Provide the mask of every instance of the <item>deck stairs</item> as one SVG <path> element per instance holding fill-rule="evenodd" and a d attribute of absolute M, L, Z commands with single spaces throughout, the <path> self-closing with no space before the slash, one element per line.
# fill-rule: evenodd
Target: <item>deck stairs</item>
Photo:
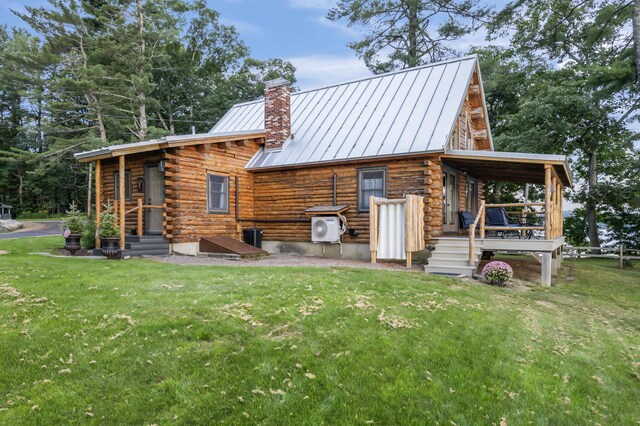
<path fill-rule="evenodd" d="M 472 276 L 475 272 L 482 254 L 482 248 L 477 240 L 475 252 L 476 256 L 473 266 L 469 264 L 469 237 L 440 237 L 437 241 L 425 268 L 425 272 L 439 274 Z"/>
<path fill-rule="evenodd" d="M 170 242 L 161 235 L 146 235 L 144 236 L 127 236 L 125 240 L 125 250 L 122 256 L 137 256 L 160 255 L 170 255 Z"/>

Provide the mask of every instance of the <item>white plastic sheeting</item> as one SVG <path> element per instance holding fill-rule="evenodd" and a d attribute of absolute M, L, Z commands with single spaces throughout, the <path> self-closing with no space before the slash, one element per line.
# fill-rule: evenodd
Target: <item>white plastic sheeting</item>
<path fill-rule="evenodd" d="M 383 204 L 375 207 L 379 209 L 378 230 L 378 236 L 377 257 L 381 259 L 406 259 L 405 238 L 405 204 Z"/>

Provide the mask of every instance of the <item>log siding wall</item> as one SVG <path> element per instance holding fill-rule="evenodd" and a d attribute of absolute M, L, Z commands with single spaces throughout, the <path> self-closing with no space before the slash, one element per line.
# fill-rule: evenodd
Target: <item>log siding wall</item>
<path fill-rule="evenodd" d="M 173 243 L 198 242 L 201 237 L 210 236 L 228 236 L 237 239 L 241 239 L 241 228 L 236 220 L 236 188 L 235 178 L 238 177 L 238 214 L 243 217 L 253 218 L 254 212 L 254 203 L 253 199 L 254 189 L 253 174 L 246 170 L 245 166 L 258 148 L 253 142 L 242 144 L 219 144 L 208 147 L 194 146 L 170 150 L 165 153 L 166 165 L 165 179 L 167 212 L 166 233 Z M 229 177 L 229 212 L 207 212 L 207 177 L 208 173 Z"/>
<path fill-rule="evenodd" d="M 247 146 L 212 146 L 208 149 L 193 147 L 168 150 L 167 152 L 126 156 L 125 169 L 131 172 L 132 197 L 126 204 L 126 211 L 135 208 L 138 198 L 145 198 L 145 193 L 137 190 L 136 179 L 144 176 L 144 167 L 165 159 L 165 173 L 166 233 L 173 243 L 198 242 L 201 237 L 222 235 L 240 239 L 242 228 L 257 226 L 263 229 L 265 240 L 300 242 L 311 241 L 309 222 L 299 222 L 305 218 L 304 210 L 313 206 L 333 204 L 333 175 L 337 177 L 336 203 L 351 206 L 345 215 L 351 228 L 358 232 L 358 236 L 343 235 L 343 241 L 350 243 L 369 243 L 369 212 L 357 212 L 358 170 L 373 167 L 384 167 L 387 171 L 387 198 L 401 198 L 406 194 L 425 195 L 425 241 L 430 242 L 442 234 L 442 163 L 438 155 L 421 156 L 416 158 L 259 172 L 249 172 L 244 167 L 258 147 L 253 143 Z M 229 177 L 229 211 L 224 213 L 207 213 L 207 173 Z M 118 168 L 117 160 L 103 161 L 101 194 L 103 202 L 114 202 L 114 175 Z M 466 209 L 466 176 L 460 172 L 460 209 Z M 126 215 L 126 234 L 130 235 L 137 225 L 137 212 Z M 235 180 L 238 176 L 239 207 L 238 215 L 242 222 L 236 221 L 235 200 Z M 293 222 L 276 223 L 254 222 L 247 219 L 285 220 L 289 219 Z M 484 182 L 478 181 L 480 198 L 484 195 Z"/>

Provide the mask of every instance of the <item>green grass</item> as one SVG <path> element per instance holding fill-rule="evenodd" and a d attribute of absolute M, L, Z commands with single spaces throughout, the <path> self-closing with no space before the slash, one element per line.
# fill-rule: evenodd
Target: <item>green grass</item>
<path fill-rule="evenodd" d="M 640 269 L 620 271 L 606 261 L 567 261 L 570 277 L 551 289 L 510 290 L 420 273 L 352 269 L 195 267 L 161 264 L 146 260 L 112 261 L 46 257 L 27 253 L 46 251 L 62 242 L 59 237 L 0 241 L 0 248 L 11 252 L 0 256 L 0 424 L 106 423 L 111 424 L 368 424 L 499 424 L 504 417 L 508 424 L 636 424 L 640 418 Z"/>

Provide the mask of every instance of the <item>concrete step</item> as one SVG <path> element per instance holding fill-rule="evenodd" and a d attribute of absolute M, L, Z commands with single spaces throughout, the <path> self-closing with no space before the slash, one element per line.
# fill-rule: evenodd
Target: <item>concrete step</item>
<path fill-rule="evenodd" d="M 125 237 L 125 243 L 150 243 L 169 242 L 161 235 L 146 235 L 140 236 L 134 235 L 130 235 Z"/>
<path fill-rule="evenodd" d="M 453 258 L 468 259 L 469 254 L 467 250 L 458 250 L 460 249 L 455 250 L 450 248 L 442 248 L 438 246 L 432 253 L 431 257 L 434 258 L 444 257 Z M 482 254 L 482 250 L 477 250 L 476 248 L 475 253 L 478 258 Z"/>
<path fill-rule="evenodd" d="M 469 266 L 468 259 L 452 258 L 448 258 L 444 257 L 438 258 L 431 257 L 428 261 L 428 265 L 433 266 Z"/>
<path fill-rule="evenodd" d="M 436 274 L 459 275 L 468 276 L 472 276 L 476 269 L 476 266 L 439 266 L 425 265 L 425 272 L 430 273 Z"/>
<path fill-rule="evenodd" d="M 125 243 L 125 250 L 139 251 L 140 250 L 156 250 L 160 249 L 169 250 L 170 244 L 167 242 L 160 242 L 156 243 Z"/>
<path fill-rule="evenodd" d="M 148 256 L 165 255 L 169 255 L 170 253 L 168 248 L 164 249 L 160 249 L 132 250 L 125 250 L 122 255 L 123 256 Z"/>
<path fill-rule="evenodd" d="M 468 239 L 458 238 L 439 238 L 436 242 L 436 247 L 467 247 L 467 249 L 469 245 L 469 241 Z"/>

